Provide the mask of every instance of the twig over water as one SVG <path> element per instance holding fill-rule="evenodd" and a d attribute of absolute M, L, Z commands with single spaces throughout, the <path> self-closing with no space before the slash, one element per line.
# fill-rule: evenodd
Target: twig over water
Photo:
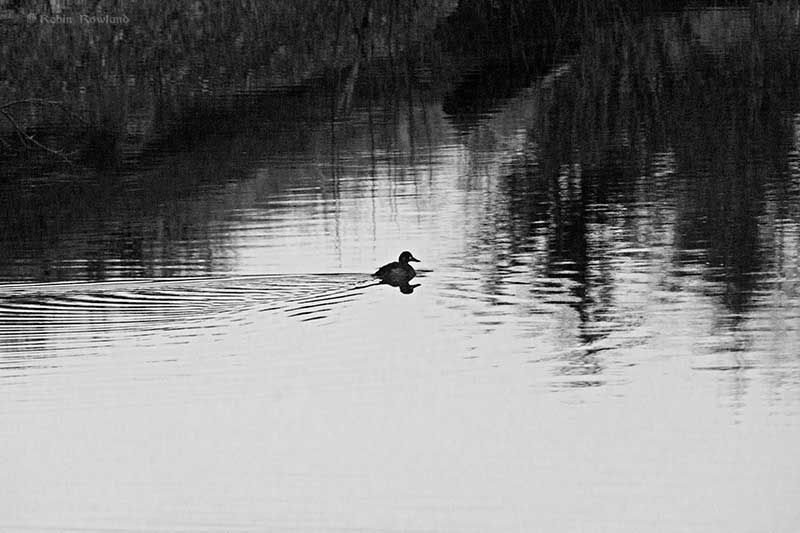
<path fill-rule="evenodd" d="M 48 153 L 57 157 L 70 164 L 74 163 L 63 150 L 57 150 L 47 146 L 37 140 L 31 135 L 26 132 L 24 128 L 20 125 L 9 111 L 13 107 L 21 105 L 55 106 L 61 108 L 64 112 L 86 124 L 84 119 L 69 109 L 60 101 L 33 98 L 17 100 L 0 105 L 0 112 L 13 127 L 23 146 L 27 147 L 32 145 Z M 3 143 L 7 146 L 7 143 Z"/>

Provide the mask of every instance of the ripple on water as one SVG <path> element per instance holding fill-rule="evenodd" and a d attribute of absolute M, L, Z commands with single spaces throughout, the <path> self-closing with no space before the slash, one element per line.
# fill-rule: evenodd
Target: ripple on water
<path fill-rule="evenodd" d="M 19 367 L 18 361 L 74 354 L 95 352 L 112 341 L 144 342 L 155 334 L 161 336 L 160 342 L 175 342 L 217 329 L 245 319 L 248 312 L 273 312 L 303 320 L 322 320 L 335 307 L 361 295 L 360 288 L 367 285 L 364 274 L 325 275 L 305 274 L 301 275 L 284 275 L 137 280 L 94 283 L 60 283 L 14 284 L 0 286 L 0 371 Z"/>

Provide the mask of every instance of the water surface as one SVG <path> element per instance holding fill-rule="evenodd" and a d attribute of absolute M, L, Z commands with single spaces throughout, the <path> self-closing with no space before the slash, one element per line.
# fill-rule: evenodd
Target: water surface
<path fill-rule="evenodd" d="M 784 11 L 720 9 L 664 13 L 625 28 L 603 30 L 508 95 L 489 94 L 485 73 L 470 71 L 448 91 L 432 91 L 425 62 L 416 68 L 411 92 L 392 98 L 357 90 L 351 110 L 332 111 L 329 87 L 245 91 L 158 102 L 144 141 L 118 146 L 112 164 L 14 166 L 0 184 L 0 466 L 4 474 L 0 530 L 107 531 L 793 531 L 799 518 L 800 471 L 794 451 L 800 443 L 800 134 L 796 24 L 777 24 Z M 372 281 L 369 274 L 407 249 L 422 261 L 412 294 Z"/>

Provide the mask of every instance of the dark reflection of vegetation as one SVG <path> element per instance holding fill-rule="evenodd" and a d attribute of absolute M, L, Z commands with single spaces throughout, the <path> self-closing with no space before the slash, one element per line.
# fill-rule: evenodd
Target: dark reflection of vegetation
<path fill-rule="evenodd" d="M 565 261 L 575 265 L 576 297 L 591 304 L 593 296 L 581 293 L 602 291 L 603 243 L 592 250 L 590 225 L 606 225 L 607 210 L 590 210 L 593 205 L 617 204 L 630 207 L 645 194 L 678 193 L 670 201 L 678 204 L 678 248 L 706 250 L 709 279 L 725 283 L 725 303 L 734 311 L 741 310 L 756 278 L 751 273 L 761 271 L 770 260 L 758 233 L 767 199 L 766 184 L 784 191 L 790 187 L 787 157 L 794 136 L 790 119 L 798 104 L 795 92 L 800 81 L 800 62 L 795 52 L 800 32 L 789 22 L 797 9 L 775 6 L 734 14 L 735 22 L 747 21 L 746 32 L 716 51 L 692 40 L 689 17 L 655 20 L 630 28 L 604 29 L 589 36 L 568 75 L 558 81 L 529 133 L 540 149 L 534 154 L 541 163 L 532 173 L 524 160 L 511 167 L 505 183 L 513 247 L 521 247 L 534 232 L 538 221 L 550 220 L 549 261 L 557 272 Z M 655 191 L 637 178 L 647 175 L 650 156 L 658 152 L 674 152 L 677 182 L 668 183 L 669 191 Z M 789 211 L 796 198 L 789 194 L 771 196 L 781 212 Z M 581 168 L 579 175 L 563 169 Z"/>
<path fill-rule="evenodd" d="M 555 59 L 574 53 L 588 32 L 611 25 L 625 26 L 657 7 L 664 7 L 664 2 L 611 0 L 564 2 L 548 1 L 511 0 L 504 2 L 474 1 L 459 2 L 459 8 L 449 16 L 446 31 L 440 27 L 442 42 L 453 57 L 462 57 L 461 66 L 467 73 L 447 96 L 443 104 L 444 110 L 451 115 L 455 124 L 466 131 L 471 125 L 470 118 L 483 113 L 490 113 L 503 104 L 503 100 L 514 95 L 538 76 L 545 74 L 552 66 Z"/>
<path fill-rule="evenodd" d="M 531 99 L 525 146 L 501 167 L 501 209 L 494 211 L 475 247 L 493 257 L 486 265 L 483 287 L 486 294 L 502 294 L 509 279 L 508 266 L 528 262 L 538 279 L 543 274 L 557 283 L 561 278 L 579 322 L 577 339 L 585 348 L 569 355 L 562 371 L 566 375 L 589 375 L 603 372 L 595 353 L 606 348 L 610 331 L 636 323 L 615 300 L 617 257 L 613 255 L 614 247 L 649 248 L 653 243 L 637 239 L 636 233 L 654 233 L 660 223 L 674 230 L 672 267 L 676 273 L 665 278 L 682 291 L 681 276 L 700 277 L 702 290 L 721 305 L 714 328 L 736 335 L 754 304 L 764 272 L 786 270 L 787 251 L 779 238 L 765 238 L 789 221 L 800 225 L 796 171 L 790 167 L 790 156 L 797 151 L 793 117 L 798 113 L 800 78 L 800 30 L 794 22 L 799 12 L 796 4 L 776 2 L 743 10 L 691 11 L 591 31 L 573 48 L 573 58 L 555 79 L 543 78 Z M 479 106 L 453 105 L 462 115 L 456 124 L 474 138 L 489 137 L 488 132 L 505 127 L 501 118 L 510 97 Z M 668 159 L 667 175 L 660 174 L 663 159 Z M 636 209 L 645 209 L 648 215 L 631 215 Z"/>

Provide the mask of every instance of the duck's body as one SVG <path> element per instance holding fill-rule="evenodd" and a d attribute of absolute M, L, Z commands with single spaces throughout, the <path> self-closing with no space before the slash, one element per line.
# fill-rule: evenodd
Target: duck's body
<path fill-rule="evenodd" d="M 392 285 L 398 286 L 403 284 L 407 284 L 410 280 L 416 276 L 416 272 L 409 262 L 420 262 L 409 252 L 404 250 L 399 257 L 398 261 L 387 264 L 379 268 L 372 276 L 378 278 L 383 282 Z"/>

